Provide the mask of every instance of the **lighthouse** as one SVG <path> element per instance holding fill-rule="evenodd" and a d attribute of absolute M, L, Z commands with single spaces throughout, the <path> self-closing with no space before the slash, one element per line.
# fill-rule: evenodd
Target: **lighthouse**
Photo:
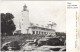
<path fill-rule="evenodd" d="M 30 24 L 29 17 L 29 10 L 28 10 L 26 5 L 24 5 L 23 8 L 22 12 L 21 10 L 22 15 L 21 22 L 21 33 L 26 34 L 28 33 L 29 28 Z"/>

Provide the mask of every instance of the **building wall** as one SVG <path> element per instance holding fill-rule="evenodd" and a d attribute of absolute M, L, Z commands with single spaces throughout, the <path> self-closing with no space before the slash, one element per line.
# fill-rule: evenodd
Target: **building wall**
<path fill-rule="evenodd" d="M 30 29 L 29 33 L 30 31 L 30 34 L 37 35 L 47 35 L 45 36 L 49 35 L 53 35 L 54 36 L 55 35 L 55 31 L 53 30 L 43 30 L 40 28 L 34 28 L 36 29 L 32 28 L 28 28 Z"/>
<path fill-rule="evenodd" d="M 29 32 L 27 32 L 30 25 L 29 16 L 29 11 L 28 10 L 26 11 L 22 11 L 22 17 L 21 22 L 22 20 L 21 25 L 21 33 L 26 34 L 27 33 Z"/>

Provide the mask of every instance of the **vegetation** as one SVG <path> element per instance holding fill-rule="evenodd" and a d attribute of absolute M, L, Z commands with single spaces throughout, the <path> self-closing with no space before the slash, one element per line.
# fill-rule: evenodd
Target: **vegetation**
<path fill-rule="evenodd" d="M 7 14 L 1 13 L 1 34 L 4 35 L 13 35 L 13 31 L 16 29 L 15 25 L 13 21 L 14 16 L 10 13 L 5 13 Z"/>
<path fill-rule="evenodd" d="M 56 35 L 57 37 L 65 40 L 66 38 L 66 33 L 62 32 L 56 32 Z"/>

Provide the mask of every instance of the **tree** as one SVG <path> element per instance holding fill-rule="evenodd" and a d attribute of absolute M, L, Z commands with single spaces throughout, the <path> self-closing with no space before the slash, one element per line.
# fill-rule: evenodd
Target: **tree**
<path fill-rule="evenodd" d="M 4 34 L 6 33 L 6 25 L 5 14 L 3 13 L 1 13 L 1 33 Z"/>
<path fill-rule="evenodd" d="M 16 29 L 15 25 L 13 21 L 14 16 L 10 13 L 5 13 L 7 14 L 1 13 L 1 33 L 4 34 L 9 35 L 13 35 L 14 30 Z"/>

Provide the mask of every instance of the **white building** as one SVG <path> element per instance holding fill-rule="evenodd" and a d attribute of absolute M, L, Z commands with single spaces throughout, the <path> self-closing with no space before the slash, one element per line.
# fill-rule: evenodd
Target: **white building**
<path fill-rule="evenodd" d="M 55 35 L 55 30 L 52 28 L 53 25 L 52 25 L 51 24 L 49 25 L 48 23 L 48 26 L 45 27 L 41 27 L 37 24 L 37 25 L 34 25 L 33 23 L 30 23 L 30 20 L 29 20 L 29 10 L 27 9 L 27 6 L 25 5 L 23 6 L 23 10 L 22 10 L 22 17 L 20 21 L 20 24 L 19 24 L 20 26 L 19 27 L 21 28 L 17 31 L 19 33 L 21 32 L 22 34 L 34 34 L 34 35 L 40 35 L 41 34 L 41 35 Z M 51 25 L 51 26 L 50 25 Z M 51 28 L 50 28 L 51 27 Z"/>
<path fill-rule="evenodd" d="M 22 19 L 20 20 L 21 22 L 20 27 L 21 25 L 21 33 L 25 34 L 28 33 L 28 27 L 30 26 L 29 15 L 29 10 L 28 10 L 26 5 L 23 6 L 22 15 Z"/>

